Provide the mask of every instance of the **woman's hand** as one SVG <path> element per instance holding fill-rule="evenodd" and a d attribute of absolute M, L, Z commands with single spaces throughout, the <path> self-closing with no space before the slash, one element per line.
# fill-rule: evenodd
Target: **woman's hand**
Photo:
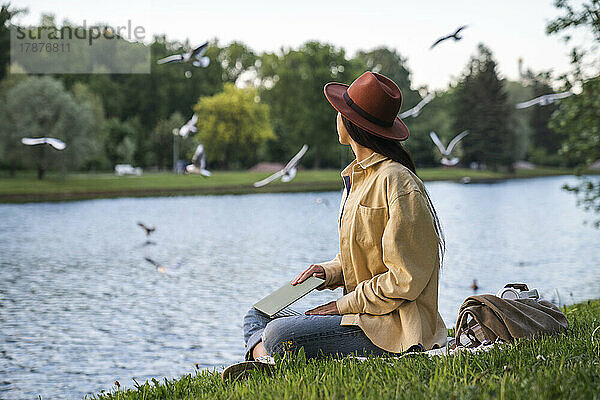
<path fill-rule="evenodd" d="M 328 303 L 317 307 L 311 310 L 306 311 L 305 314 L 308 315 L 339 315 L 339 310 L 338 310 L 336 301 L 332 301 Z"/>
<path fill-rule="evenodd" d="M 312 264 L 307 269 L 296 276 L 290 283 L 294 286 L 302 282 L 312 276 L 323 279 L 325 279 L 325 272 L 324 268 L 320 265 Z"/>

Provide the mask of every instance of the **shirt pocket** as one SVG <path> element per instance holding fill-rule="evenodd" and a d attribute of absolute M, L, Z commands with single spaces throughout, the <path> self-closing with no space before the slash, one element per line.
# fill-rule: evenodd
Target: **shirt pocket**
<path fill-rule="evenodd" d="M 387 207 L 369 207 L 359 204 L 357 210 L 355 220 L 355 237 L 357 242 L 363 245 L 370 246 L 381 246 L 382 238 L 387 220 Z"/>

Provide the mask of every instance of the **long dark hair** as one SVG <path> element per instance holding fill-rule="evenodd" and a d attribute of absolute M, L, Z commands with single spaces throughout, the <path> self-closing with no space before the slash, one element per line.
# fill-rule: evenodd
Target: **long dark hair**
<path fill-rule="evenodd" d="M 388 139 L 376 136 L 361 128 L 346 118 L 342 115 L 343 124 L 352 139 L 360 145 L 370 149 L 403 165 L 417 176 L 415 161 L 399 140 Z M 435 230 L 439 238 L 438 248 L 438 252 L 440 260 L 440 266 L 442 265 L 445 252 L 445 239 L 439 218 L 437 212 L 425 187 L 423 187 L 427 201 L 431 211 L 434 222 Z"/>

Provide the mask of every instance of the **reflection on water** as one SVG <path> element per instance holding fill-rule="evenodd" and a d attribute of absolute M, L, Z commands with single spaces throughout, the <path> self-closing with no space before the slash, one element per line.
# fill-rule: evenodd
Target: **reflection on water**
<path fill-rule="evenodd" d="M 340 192 L 102 200 L 48 204 L 0 205 L 0 398 L 76 398 L 108 388 L 118 379 L 126 387 L 153 377 L 176 377 L 193 370 L 195 362 L 202 368 L 219 367 L 241 359 L 243 352 L 241 318 L 252 304 L 311 263 L 332 259 L 338 250 L 336 216 Z M 525 281 L 551 299 L 558 293 L 563 304 L 598 297 L 600 293 L 600 232 L 582 224 L 588 216 L 575 207 L 575 197 L 560 190 L 562 184 L 575 178 L 555 177 L 476 185 L 434 182 L 427 185 L 445 228 L 448 249 L 440 287 L 440 311 L 448 326 L 454 324 L 460 302 L 473 293 L 470 286 L 474 278 L 479 282 L 479 293 L 495 292 L 506 282 Z M 304 308 L 340 297 L 340 292 L 318 292 L 301 301 Z M 167 266 L 181 263 L 181 267 L 163 274 L 143 259 L 147 256 Z M 136 221 L 158 226 L 151 238 L 155 245 L 145 245 L 146 238 Z"/>

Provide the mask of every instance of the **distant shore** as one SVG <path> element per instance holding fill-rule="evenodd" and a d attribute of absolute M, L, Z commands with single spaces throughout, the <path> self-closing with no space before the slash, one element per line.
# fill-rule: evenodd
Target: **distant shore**
<path fill-rule="evenodd" d="M 37 179 L 34 172 L 19 172 L 13 179 L 4 172 L 0 175 L 0 203 L 14 203 L 68 201 L 89 199 L 127 197 L 146 197 L 198 195 L 250 194 L 255 193 L 311 192 L 340 190 L 342 186 L 339 170 L 304 170 L 299 172 L 295 179 L 288 183 L 277 181 L 261 188 L 253 188 L 252 183 L 266 177 L 270 173 L 241 171 L 216 171 L 209 179 L 200 176 L 178 175 L 170 173 L 147 173 L 142 176 L 129 176 L 119 177 L 109 173 L 69 174 L 64 180 L 59 174 L 51 174 L 41 181 Z M 417 171 L 423 181 L 461 181 L 465 176 L 469 178 L 470 183 L 483 183 L 509 179 L 519 179 L 545 176 L 574 175 L 574 171 L 570 169 L 550 168 L 539 168 L 528 170 L 518 170 L 513 174 L 465 169 L 439 168 L 422 168 Z"/>

